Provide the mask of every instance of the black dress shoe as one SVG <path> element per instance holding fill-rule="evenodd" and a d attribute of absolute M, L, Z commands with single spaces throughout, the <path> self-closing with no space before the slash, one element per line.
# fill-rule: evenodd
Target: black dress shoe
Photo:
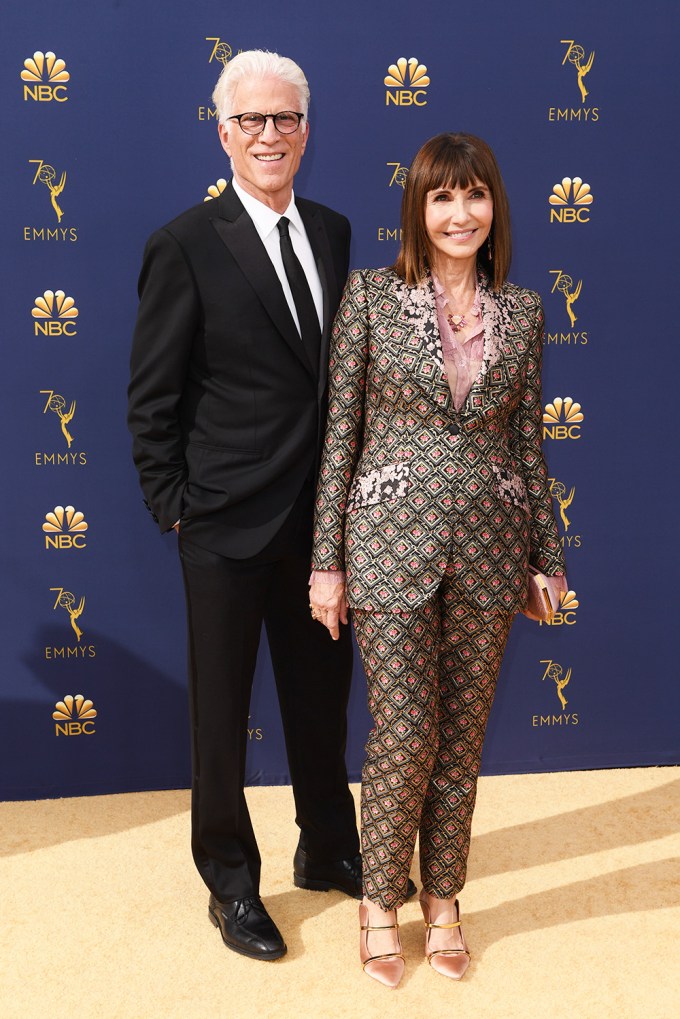
<path fill-rule="evenodd" d="M 222 939 L 225 945 L 234 951 L 253 959 L 272 960 L 278 959 L 286 953 L 287 948 L 279 931 L 258 896 L 251 896 L 225 903 L 220 902 L 211 894 L 209 902 L 209 917 L 214 926 L 220 928 Z"/>
<path fill-rule="evenodd" d="M 294 872 L 293 879 L 296 887 L 316 891 L 337 890 L 359 900 L 363 899 L 362 882 L 362 861 L 360 853 L 352 858 L 333 861 L 315 861 L 298 845 L 294 858 Z M 409 877 L 406 898 L 410 899 L 417 890 L 415 885 Z"/>

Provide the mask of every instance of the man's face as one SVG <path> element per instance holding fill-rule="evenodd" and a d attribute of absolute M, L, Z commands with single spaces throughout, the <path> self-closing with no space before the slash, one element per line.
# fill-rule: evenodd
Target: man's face
<path fill-rule="evenodd" d="M 219 125 L 219 135 L 223 148 L 232 160 L 235 179 L 245 191 L 277 212 L 284 212 L 290 201 L 294 178 L 306 146 L 309 128 L 304 119 L 294 134 L 284 135 L 276 131 L 272 120 L 268 120 L 262 134 L 251 136 L 242 131 L 237 121 L 230 120 L 226 125 Z M 268 78 L 240 82 L 235 93 L 232 113 L 237 114 L 256 112 L 262 114 L 275 114 L 286 110 L 300 112 L 299 96 L 295 87 L 276 78 Z"/>

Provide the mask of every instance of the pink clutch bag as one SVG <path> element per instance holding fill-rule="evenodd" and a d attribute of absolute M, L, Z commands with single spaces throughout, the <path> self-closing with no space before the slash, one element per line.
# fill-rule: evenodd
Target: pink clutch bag
<path fill-rule="evenodd" d="M 527 615 L 544 622 L 550 622 L 559 606 L 552 601 L 550 589 L 543 574 L 533 567 L 529 565 L 529 585 L 527 606 L 525 611 Z"/>

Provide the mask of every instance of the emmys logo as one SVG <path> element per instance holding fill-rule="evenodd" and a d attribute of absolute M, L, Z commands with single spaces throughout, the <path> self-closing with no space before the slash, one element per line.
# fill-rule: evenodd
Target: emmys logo
<path fill-rule="evenodd" d="M 55 735 L 74 736 L 95 734 L 94 719 L 98 716 L 92 700 L 86 699 L 81 693 L 74 696 L 69 694 L 65 696 L 63 700 L 56 703 L 52 717 L 55 721 Z"/>
<path fill-rule="evenodd" d="M 36 298 L 31 313 L 34 323 L 34 334 L 49 336 L 75 336 L 77 331 L 75 321 L 79 314 L 74 299 L 61 290 L 54 292 L 46 290 L 43 295 Z"/>
<path fill-rule="evenodd" d="M 576 610 L 579 606 L 579 602 L 574 591 L 570 590 L 561 596 L 559 609 L 554 613 L 550 622 L 539 621 L 539 625 L 557 626 L 566 625 L 575 625 L 576 621 Z"/>
<path fill-rule="evenodd" d="M 47 513 L 42 528 L 45 535 L 45 549 L 53 548 L 61 550 L 74 548 L 80 550 L 86 547 L 85 535 L 88 525 L 82 512 L 75 510 L 73 506 L 56 506 L 53 511 Z"/>
<path fill-rule="evenodd" d="M 223 41 L 218 37 L 205 37 L 205 41 L 214 44 L 207 62 L 211 63 L 215 59 L 225 67 L 233 55 L 232 47 L 227 42 Z M 243 50 L 238 50 L 239 54 Z"/>
<path fill-rule="evenodd" d="M 205 37 L 205 41 L 212 44 L 210 55 L 208 59 L 208 64 L 217 61 L 226 67 L 233 54 L 233 50 L 229 43 L 222 40 L 218 37 Z M 217 111 L 211 106 L 198 106 L 198 121 L 212 121 L 218 119 Z M 243 52 L 239 48 L 238 53 Z"/>
<path fill-rule="evenodd" d="M 554 185 L 548 200 L 552 207 L 550 211 L 550 222 L 571 223 L 577 222 L 582 223 L 590 222 L 589 207 L 593 201 L 590 185 L 583 182 L 580 177 L 566 177 L 559 183 Z"/>
<path fill-rule="evenodd" d="M 398 185 L 403 189 L 405 186 L 409 170 L 408 166 L 403 165 L 398 162 L 389 162 L 385 164 L 393 170 L 388 186 Z"/>
<path fill-rule="evenodd" d="M 559 440 L 580 438 L 580 424 L 584 419 L 580 404 L 573 401 L 571 397 L 561 398 L 557 397 L 551 402 L 545 405 L 543 417 L 543 439 L 549 438 Z"/>
<path fill-rule="evenodd" d="M 31 99 L 38 102 L 47 102 L 51 101 L 64 102 L 68 100 L 66 84 L 70 79 L 70 75 L 66 68 L 65 61 L 56 57 L 53 52 L 44 53 L 38 51 L 24 61 L 24 69 L 21 73 L 21 79 L 24 83 L 23 92 L 24 101 Z"/>
<path fill-rule="evenodd" d="M 55 391 L 40 391 L 41 395 L 47 395 L 48 398 L 43 409 L 44 415 L 49 410 L 55 414 L 59 418 L 62 433 L 70 450 L 73 441 L 73 437 L 70 433 L 67 426 L 72 420 L 74 416 L 77 403 L 73 400 L 67 412 L 66 407 L 66 401 L 63 396 L 54 392 Z"/>
<path fill-rule="evenodd" d="M 548 110 L 548 120 L 556 122 L 589 122 L 595 122 L 599 120 L 599 108 L 585 106 L 586 98 L 589 94 L 585 82 L 585 78 L 590 72 L 593 66 L 595 54 L 592 50 L 587 60 L 584 48 L 573 40 L 564 39 L 559 41 L 566 48 L 562 62 L 563 67 L 568 63 L 574 67 L 576 74 L 576 81 L 581 99 L 581 105 L 575 108 L 567 106 L 551 106 Z"/>
<path fill-rule="evenodd" d="M 580 296 L 582 289 L 582 280 L 574 287 L 573 278 L 561 270 L 549 270 L 549 273 L 556 276 L 551 292 L 559 291 L 564 296 L 566 309 L 572 328 L 577 320 L 577 317 L 573 310 L 573 306 Z"/>
<path fill-rule="evenodd" d="M 223 193 L 227 185 L 227 181 L 223 178 L 219 178 L 215 184 L 211 184 L 207 189 L 207 194 L 202 201 L 206 202 L 218 197 Z"/>
<path fill-rule="evenodd" d="M 65 660 L 91 658 L 96 657 L 96 647 L 92 645 L 86 645 L 82 643 L 83 631 L 78 622 L 82 615 L 85 605 L 85 599 L 84 595 L 78 601 L 73 593 L 60 587 L 54 587 L 49 590 L 57 595 L 53 607 L 54 611 L 61 609 L 67 613 L 70 625 L 76 636 L 77 644 L 72 646 L 48 646 L 44 648 L 44 655 L 46 660 Z"/>
<path fill-rule="evenodd" d="M 552 660 L 541 660 L 540 664 L 547 665 L 541 678 L 543 682 L 548 678 L 555 683 L 556 694 L 562 709 L 559 715 L 532 715 L 532 727 L 579 725 L 579 717 L 577 713 L 567 713 L 566 710 L 568 702 L 564 692 L 572 677 L 572 668 L 568 668 L 566 673 L 560 664 Z"/>
<path fill-rule="evenodd" d="M 62 173 L 58 183 L 55 183 L 57 174 L 54 168 L 42 160 L 29 160 L 29 163 L 37 164 L 38 168 L 33 179 L 33 186 L 39 181 L 46 186 L 50 194 L 51 203 L 57 217 L 59 223 L 63 217 L 63 212 L 58 203 L 57 199 L 63 191 L 66 183 L 66 170 Z"/>
<path fill-rule="evenodd" d="M 582 544 L 581 535 L 568 533 L 572 523 L 566 512 L 573 502 L 575 494 L 575 488 L 573 485 L 568 493 L 566 486 L 555 478 L 549 478 L 550 486 L 549 490 L 557 505 L 564 530 L 564 534 L 561 540 L 562 546 L 580 548 Z"/>
<path fill-rule="evenodd" d="M 50 588 L 50 591 L 58 593 L 52 610 L 60 608 L 68 613 L 70 624 L 76 636 L 78 642 L 80 643 L 83 632 L 76 621 L 81 617 L 85 604 L 85 596 L 81 597 L 76 608 L 76 599 L 73 593 L 62 588 Z"/>
<path fill-rule="evenodd" d="M 258 727 L 251 727 L 250 719 L 251 717 L 249 714 L 248 718 L 247 735 L 249 741 L 255 740 L 258 741 L 262 741 L 264 737 L 262 728 Z"/>
<path fill-rule="evenodd" d="M 427 73 L 427 67 L 419 62 L 415 57 L 408 58 L 400 57 L 395 64 L 390 65 L 383 83 L 388 87 L 386 93 L 386 105 L 409 106 L 413 105 L 420 106 L 426 105 L 427 101 L 425 89 L 430 85 L 430 79 Z"/>
<path fill-rule="evenodd" d="M 587 60 L 585 58 L 585 52 L 584 48 L 573 40 L 560 40 L 561 44 L 568 46 L 562 62 L 562 67 L 568 62 L 574 66 L 577 76 L 577 83 L 581 98 L 582 105 L 584 104 L 589 93 L 585 86 L 585 78 L 591 70 L 594 62 L 595 53 L 592 50 Z"/>

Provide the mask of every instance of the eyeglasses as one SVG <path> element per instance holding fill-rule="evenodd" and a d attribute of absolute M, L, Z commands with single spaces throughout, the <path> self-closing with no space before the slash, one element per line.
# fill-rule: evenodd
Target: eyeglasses
<path fill-rule="evenodd" d="M 249 135 L 259 135 L 265 130 L 267 120 L 271 119 L 277 132 L 285 135 L 292 134 L 296 132 L 305 114 L 292 111 L 283 111 L 275 114 L 263 114 L 255 112 L 248 112 L 230 117 L 227 119 L 237 121 L 242 131 Z"/>

